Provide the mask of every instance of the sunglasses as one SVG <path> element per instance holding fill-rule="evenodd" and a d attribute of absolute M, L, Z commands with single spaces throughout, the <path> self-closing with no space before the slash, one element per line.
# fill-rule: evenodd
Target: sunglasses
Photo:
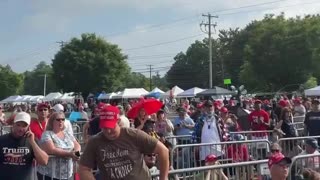
<path fill-rule="evenodd" d="M 65 118 L 58 118 L 55 120 L 60 122 L 62 121 L 65 121 Z"/>
<path fill-rule="evenodd" d="M 145 156 L 151 157 L 155 157 L 157 155 L 155 154 L 148 154 Z"/>
<path fill-rule="evenodd" d="M 42 111 L 48 111 L 48 109 L 40 109 L 39 111 L 41 112 Z"/>

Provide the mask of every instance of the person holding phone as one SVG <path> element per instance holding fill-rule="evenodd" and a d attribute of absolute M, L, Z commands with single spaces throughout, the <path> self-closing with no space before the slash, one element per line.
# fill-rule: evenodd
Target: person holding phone
<path fill-rule="evenodd" d="M 0 179 L 7 180 L 30 180 L 34 179 L 32 176 L 32 163 L 35 159 L 39 165 L 46 165 L 48 162 L 48 156 L 36 143 L 34 134 L 30 131 L 29 127 L 31 119 L 30 115 L 25 112 L 21 112 L 16 114 L 12 128 L 11 133 L 0 136 Z"/>
<path fill-rule="evenodd" d="M 57 179 L 62 180 L 66 180 L 71 178 L 73 173 L 73 164 L 72 160 L 78 161 L 80 157 L 79 158 L 80 145 L 76 140 L 73 135 L 69 134 L 67 130 L 66 132 L 64 121 L 65 121 L 65 117 L 63 112 L 54 112 L 50 117 L 47 125 L 46 130 L 42 135 L 40 142 L 40 147 L 46 152 L 51 155 L 54 155 L 54 157 L 50 157 L 49 162 L 47 166 L 38 166 L 38 179 L 45 180 L 55 180 Z"/>

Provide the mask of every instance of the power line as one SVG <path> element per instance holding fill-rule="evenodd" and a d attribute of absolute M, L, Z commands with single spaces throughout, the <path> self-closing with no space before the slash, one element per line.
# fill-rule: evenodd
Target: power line
<path fill-rule="evenodd" d="M 163 45 L 177 42 L 193 38 L 198 37 L 204 35 L 202 34 L 198 34 L 196 35 L 190 36 L 179 39 L 178 39 L 171 41 L 163 42 L 155 44 L 142 46 L 134 48 L 124 49 L 126 51 L 136 50 L 141 49 L 153 47 Z"/>
<path fill-rule="evenodd" d="M 315 2 L 304 3 L 300 3 L 289 5 L 276 7 L 272 8 L 268 8 L 256 9 L 248 11 L 243 11 L 235 12 L 227 13 L 219 14 L 219 16 L 231 15 L 238 14 L 247 13 L 260 11 L 267 10 L 274 10 L 279 9 L 288 8 L 301 5 L 305 5 L 316 4 L 320 3 L 319 1 L 313 1 Z"/>

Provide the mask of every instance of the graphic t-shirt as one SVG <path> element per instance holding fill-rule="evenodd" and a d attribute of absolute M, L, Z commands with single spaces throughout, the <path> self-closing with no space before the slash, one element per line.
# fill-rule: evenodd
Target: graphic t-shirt
<path fill-rule="evenodd" d="M 115 140 L 109 140 L 104 136 L 102 132 L 91 138 L 88 143 L 81 158 L 80 163 L 81 164 L 88 167 L 93 169 L 97 165 L 100 171 L 102 179 L 115 180 L 146 180 L 151 178 L 148 167 L 146 165 L 143 159 L 143 154 L 148 154 L 153 153 L 154 150 L 158 141 L 140 130 L 129 128 L 121 128 L 120 136 Z"/>
<path fill-rule="evenodd" d="M 1 136 L 0 137 L 0 179 L 3 180 L 31 180 L 32 170 L 32 163 L 34 158 L 34 154 L 33 150 L 31 146 L 28 142 L 26 138 L 22 138 L 18 139 L 12 136 L 12 133 Z"/>

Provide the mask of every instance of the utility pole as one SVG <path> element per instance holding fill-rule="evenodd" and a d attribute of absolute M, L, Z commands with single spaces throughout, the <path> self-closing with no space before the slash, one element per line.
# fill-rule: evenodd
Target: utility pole
<path fill-rule="evenodd" d="M 151 92 L 152 89 L 152 77 L 151 76 L 153 67 L 152 69 L 152 66 L 154 65 L 146 65 L 149 66 L 149 76 L 150 80 L 149 84 L 150 82 L 150 87 L 149 88 Z"/>
<path fill-rule="evenodd" d="M 201 30 L 206 33 L 208 34 L 209 40 L 209 87 L 211 90 L 212 86 L 212 81 L 213 77 L 212 76 L 213 72 L 212 59 L 212 42 L 211 37 L 212 31 L 211 29 L 212 27 L 215 28 L 217 24 L 216 23 L 212 24 L 212 18 L 218 18 L 218 16 L 214 16 L 209 13 L 208 14 L 204 14 L 201 16 L 209 18 L 207 23 L 202 22 L 200 25 Z M 204 30 L 201 28 L 204 27 Z"/>
<path fill-rule="evenodd" d="M 60 44 L 60 48 L 63 48 L 65 44 L 65 42 L 63 41 L 57 41 L 56 43 Z"/>
<path fill-rule="evenodd" d="M 44 93 L 43 91 L 44 95 L 45 97 L 46 95 L 46 87 L 47 81 L 46 83 L 47 79 L 47 74 L 45 74 L 44 77 Z"/>

